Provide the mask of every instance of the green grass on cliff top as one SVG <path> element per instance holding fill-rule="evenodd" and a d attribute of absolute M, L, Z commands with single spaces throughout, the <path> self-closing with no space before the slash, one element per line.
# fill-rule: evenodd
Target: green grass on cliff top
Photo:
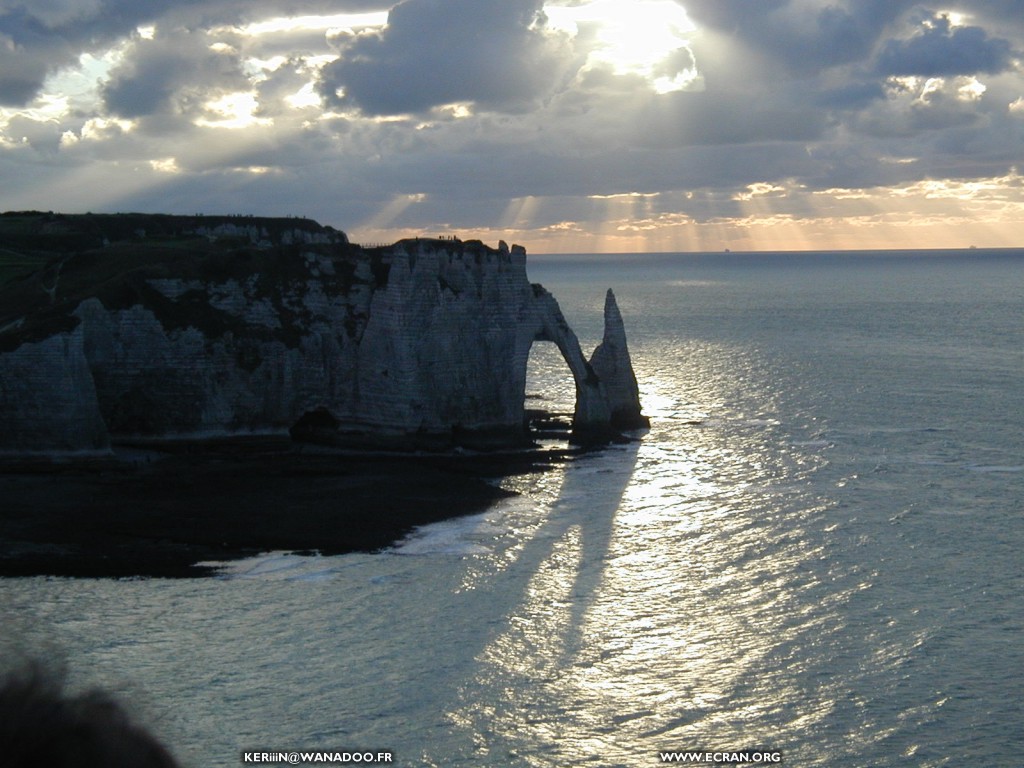
<path fill-rule="evenodd" d="M 202 238 L 195 235 L 194 230 L 204 226 L 212 228 L 222 224 L 231 224 L 241 227 L 255 226 L 268 231 L 276 241 L 275 234 L 285 230 L 334 231 L 309 219 L 286 217 L 266 217 L 202 215 L 186 216 L 179 215 L 127 213 L 111 214 L 65 214 L 35 211 L 0 212 L 0 286 L 43 267 L 49 262 L 72 253 L 88 251 L 114 243 L 133 242 L 140 254 L 155 248 L 180 248 L 202 253 Z"/>
<path fill-rule="evenodd" d="M 4 286 L 11 279 L 28 274 L 43 266 L 47 260 L 45 256 L 31 255 L 8 250 L 0 247 L 0 286 Z"/>
<path fill-rule="evenodd" d="M 0 214 L 0 353 L 75 327 L 78 322 L 73 310 L 86 298 L 98 298 L 107 309 L 125 309 L 138 303 L 154 312 L 166 329 L 191 326 L 215 334 L 228 331 L 255 336 L 271 333 L 263 327 L 249 327 L 240 319 L 213 307 L 203 291 L 188 291 L 176 300 L 168 299 L 150 284 L 153 279 L 172 278 L 202 282 L 255 281 L 255 291 L 271 300 L 284 318 L 297 314 L 283 294 L 288 285 L 305 284 L 310 275 L 307 255 L 311 252 L 329 256 L 335 265 L 332 274 L 320 277 L 327 289 L 344 296 L 354 276 L 354 258 L 363 253 L 340 237 L 332 244 L 281 244 L 283 232 L 299 229 L 316 232 L 334 232 L 308 219 L 151 215 L 144 214 L 70 215 L 29 212 Z M 211 237 L 195 233 L 201 227 L 213 228 L 225 222 L 243 228 L 254 227 L 277 245 L 254 245 L 247 234 Z M 291 323 L 272 334 L 288 343 L 296 343 Z"/>

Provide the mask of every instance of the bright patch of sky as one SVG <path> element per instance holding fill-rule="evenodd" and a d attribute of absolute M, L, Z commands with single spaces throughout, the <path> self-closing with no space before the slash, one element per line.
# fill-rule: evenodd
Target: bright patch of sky
<path fill-rule="evenodd" d="M 696 29 L 683 7 L 672 0 L 633 0 L 627 3 L 616 0 L 592 0 L 583 4 L 566 6 L 552 4 L 545 7 L 549 27 L 578 38 L 592 39 L 588 60 L 588 67 L 609 65 L 616 74 L 638 74 L 649 80 L 658 94 L 690 88 L 699 77 L 695 66 L 672 67 L 667 63 L 673 55 L 688 48 L 690 39 Z"/>
<path fill-rule="evenodd" d="M 273 119 L 259 117 L 255 114 L 260 106 L 255 94 L 244 92 L 239 92 L 225 95 L 206 104 L 206 109 L 211 116 L 198 118 L 194 123 L 199 126 L 206 127 L 232 129 L 246 128 L 254 125 L 269 126 L 273 124 Z"/>
<path fill-rule="evenodd" d="M 362 13 L 348 13 L 328 15 L 310 15 L 294 17 L 283 16 L 247 25 L 239 29 L 244 35 L 256 36 L 305 30 L 358 30 L 376 27 L 382 27 L 387 23 L 388 11 Z"/>
<path fill-rule="evenodd" d="M 98 84 L 106 79 L 111 71 L 123 58 L 125 47 L 123 42 L 98 56 L 91 53 L 82 53 L 75 66 L 60 70 L 47 78 L 39 95 L 32 104 L 23 108 L 10 108 L 0 107 L 0 129 L 8 124 L 11 118 L 18 115 L 39 121 L 57 121 L 76 109 L 87 111 L 95 108 Z"/>

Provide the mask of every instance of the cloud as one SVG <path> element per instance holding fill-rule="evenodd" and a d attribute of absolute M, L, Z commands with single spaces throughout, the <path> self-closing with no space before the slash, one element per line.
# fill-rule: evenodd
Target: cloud
<path fill-rule="evenodd" d="M 112 71 L 109 80 L 102 89 L 104 103 L 110 112 L 121 117 L 134 118 L 198 108 L 188 100 L 200 98 L 205 94 L 248 88 L 250 83 L 243 73 L 236 52 L 231 49 L 213 49 L 206 33 L 182 30 L 156 39 L 137 39 L 126 54 L 122 63 Z"/>
<path fill-rule="evenodd" d="M 244 23 L 277 15 L 352 12 L 387 9 L 392 3 L 384 0 L 167 0 L 0 0 L 0 105 L 24 105 L 40 92 L 48 76 L 76 63 L 82 53 L 102 51 L 131 34 L 140 26 L 162 21 L 171 26 L 183 26 L 199 29 L 225 23 Z"/>
<path fill-rule="evenodd" d="M 6 10 L 0 18 L 0 104 L 23 105 L 36 94 L 47 74 L 52 68 L 72 61 L 77 48 L 68 41 L 50 38 L 41 22 L 20 8 Z"/>
<path fill-rule="evenodd" d="M 12 118 L 9 122 L 7 128 L 8 135 L 23 144 L 33 148 L 44 155 L 53 155 L 57 152 L 60 145 L 62 133 L 61 127 L 53 121 L 34 119 L 30 117 L 18 115 Z"/>
<path fill-rule="evenodd" d="M 982 117 L 973 104 L 973 97 L 965 95 L 968 80 L 948 82 L 942 79 L 894 78 L 887 87 L 887 98 L 856 115 L 851 123 L 851 127 L 877 137 L 911 137 L 927 131 L 935 131 L 968 126 L 980 121 Z"/>
<path fill-rule="evenodd" d="M 654 147 L 777 142 L 806 142 L 820 138 L 826 126 L 826 114 L 820 110 L 812 109 L 784 98 L 774 99 L 758 93 L 744 93 L 701 92 L 672 94 L 668 97 L 650 100 L 645 109 L 635 116 L 635 132 L 640 144 Z"/>
<path fill-rule="evenodd" d="M 757 63 L 769 65 L 768 77 L 774 69 L 811 74 L 827 68 L 862 61 L 872 50 L 889 25 L 915 4 L 916 0 L 841 0 L 825 3 L 810 3 L 791 0 L 687 0 L 684 5 L 698 25 L 715 31 L 758 55 Z"/>
<path fill-rule="evenodd" d="M 458 102 L 470 102 L 492 110 L 521 111 L 552 92 L 565 73 L 572 54 L 564 38 L 545 31 L 541 0 L 405 0 L 390 11 L 387 27 L 379 34 L 354 36 L 342 41 L 339 60 L 324 69 L 320 90 L 327 100 L 337 106 L 354 106 L 371 115 L 392 115 L 423 112 L 433 107 Z"/>
<path fill-rule="evenodd" d="M 885 98 L 886 94 L 883 84 L 875 80 L 865 81 L 856 80 L 837 86 L 824 88 L 814 99 L 814 103 L 826 109 L 849 111 L 858 111 L 869 107 L 875 102 Z"/>
<path fill-rule="evenodd" d="M 920 0 L 579 0 L 79 0 L 0 0 L 0 173 L 26 181 L 0 190 L 0 208 L 301 213 L 379 240 L 414 232 L 514 230 L 505 238 L 554 243 L 555 233 L 679 233 L 692 226 L 750 228 L 771 221 L 821 232 L 848 214 L 868 221 L 888 190 L 934 181 L 1008 179 L 1020 161 L 1024 72 L 1015 61 L 1024 46 L 1019 0 L 955 0 L 947 14 Z M 924 193 L 900 198 L 906 206 L 928 198 Z M 675 89 L 658 87 L 658 78 L 675 80 Z M 829 212 L 816 226 L 814 206 Z"/>
<path fill-rule="evenodd" d="M 33 1 L 4 0 L 0 5 L 0 104 L 23 105 L 39 92 L 47 76 L 74 63 L 82 53 L 101 49 L 156 15 L 167 6 L 167 2 L 135 3 L 124 1 L 85 0 L 81 2 L 53 0 Z"/>
<path fill-rule="evenodd" d="M 876 66 L 877 72 L 887 75 L 917 75 L 929 77 L 1003 72 L 1013 67 L 1013 49 L 1009 41 L 989 36 L 985 30 L 976 26 L 954 26 L 948 14 L 929 14 L 923 19 L 918 33 L 907 39 L 889 40 L 879 54 Z"/>

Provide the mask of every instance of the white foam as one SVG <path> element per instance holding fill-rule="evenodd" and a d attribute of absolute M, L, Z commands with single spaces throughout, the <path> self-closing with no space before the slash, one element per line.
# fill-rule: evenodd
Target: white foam
<path fill-rule="evenodd" d="M 495 526 L 485 513 L 471 516 L 442 521 L 419 527 L 393 547 L 391 553 L 412 556 L 439 555 L 469 556 L 488 554 L 491 550 L 482 540 L 492 539 L 505 531 Z"/>
<path fill-rule="evenodd" d="M 337 557 L 324 557 L 320 555 L 302 555 L 291 552 L 275 551 L 236 561 L 198 563 L 200 565 L 217 567 L 220 577 L 228 579 L 248 579 L 306 581 L 320 581 L 333 578 L 340 563 Z"/>

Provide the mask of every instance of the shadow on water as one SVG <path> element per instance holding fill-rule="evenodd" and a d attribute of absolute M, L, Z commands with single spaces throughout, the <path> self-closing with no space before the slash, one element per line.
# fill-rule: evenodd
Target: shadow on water
<path fill-rule="evenodd" d="M 611 553 L 616 517 L 637 463 L 638 442 L 588 455 L 566 467 L 557 495 L 549 504 L 544 520 L 532 531 L 507 569 L 493 578 L 487 587 L 462 594 L 468 599 L 467 609 L 474 625 L 492 628 L 472 649 L 461 647 L 466 663 L 464 677 L 445 695 L 451 698 L 445 718 L 456 727 L 453 736 L 458 743 L 437 746 L 438 754 L 457 752 L 467 759 L 506 759 L 520 749 L 526 729 L 534 732 L 525 740 L 533 748 L 554 748 L 551 727 L 562 719 L 560 714 L 575 705 L 569 700 L 574 681 L 599 659 L 603 649 L 595 647 L 593 631 L 588 631 L 589 614 L 600 599 Z M 471 750 L 463 740 L 468 736 L 473 742 Z"/>
<path fill-rule="evenodd" d="M 602 466 L 591 472 L 567 472 L 546 531 L 552 543 L 563 540 L 577 530 L 579 537 L 579 559 L 570 595 L 569 616 L 562 639 L 563 657 L 567 661 L 578 653 L 585 644 L 583 628 L 588 611 L 598 596 L 609 556 L 616 516 L 636 465 L 638 444 L 630 444 L 625 449 L 600 459 Z M 538 569 L 545 560 L 544 547 L 538 546 L 538 553 L 524 553 L 527 557 L 536 558 L 533 562 Z M 602 480 L 598 483 L 594 482 L 595 475 Z M 558 514 L 564 510 L 570 510 L 566 515 Z"/>
<path fill-rule="evenodd" d="M 117 681 L 160 700 L 168 731 L 196 765 L 236 765 L 239 750 L 270 742 L 308 746 L 392 748 L 401 764 L 449 765 L 518 764 L 510 752 L 551 740 L 543 723 L 556 722 L 572 682 L 600 654 L 588 625 L 606 577 L 618 510 L 634 472 L 640 444 L 633 443 L 582 455 L 562 469 L 525 479 L 540 486 L 512 501 L 519 505 L 495 523 L 507 532 L 497 548 L 482 556 L 345 555 L 340 558 L 270 558 L 296 571 L 258 571 L 242 578 L 166 581 L 28 580 L 0 595 L 8 621 L 1 635 L 26 649 L 45 639 L 68 660 L 76 683 Z"/>

